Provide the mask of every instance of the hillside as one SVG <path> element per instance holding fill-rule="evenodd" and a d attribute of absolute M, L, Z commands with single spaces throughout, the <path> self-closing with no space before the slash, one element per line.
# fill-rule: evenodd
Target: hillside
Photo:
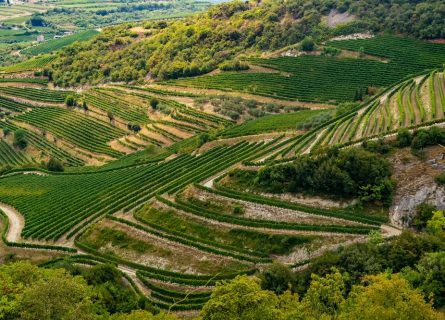
<path fill-rule="evenodd" d="M 388 31 L 406 33 L 422 38 L 438 38 L 443 36 L 443 21 L 437 19 L 429 13 L 440 9 L 440 1 L 414 3 L 406 0 L 402 10 L 406 14 L 396 18 L 392 16 L 392 11 L 399 10 L 399 1 L 390 1 L 385 5 L 381 5 L 377 2 L 363 0 L 350 5 L 340 1 L 328 1 L 306 2 L 304 6 L 300 6 L 300 0 L 283 3 L 278 1 L 265 1 L 260 4 L 235 2 L 220 5 L 200 15 L 182 20 L 169 23 L 148 22 L 141 25 L 142 29 L 137 29 L 131 24 L 105 29 L 101 36 L 90 42 L 72 47 L 63 51 L 52 67 L 52 76 L 56 84 L 62 86 L 74 86 L 87 83 L 97 84 L 106 81 L 123 81 L 127 82 L 146 78 L 157 79 L 165 79 L 192 76 L 207 73 L 217 68 L 220 63 L 242 55 L 257 55 L 262 51 L 279 49 L 299 42 L 309 36 L 319 43 L 334 35 L 371 30 L 375 32 Z M 332 28 L 328 27 L 324 21 L 327 15 L 334 9 L 347 11 L 360 18 L 352 22 Z M 421 15 L 416 24 L 409 23 L 413 16 Z M 430 25 L 435 26 L 430 30 Z"/>
<path fill-rule="evenodd" d="M 441 1 L 357 1 L 307 0 L 221 3 L 197 15 L 179 19 L 127 22 L 135 9 L 143 18 L 153 8 L 167 7 L 165 14 L 185 5 L 192 11 L 210 4 L 181 1 L 175 4 L 147 2 L 137 11 L 138 2 L 129 4 L 128 12 L 120 1 L 54 0 L 47 7 L 63 2 L 63 7 L 38 14 L 55 22 L 62 14 L 79 17 L 72 23 L 99 24 L 122 14 L 123 23 L 97 30 L 87 28 L 84 41 L 68 44 L 84 33 L 44 42 L 23 51 L 33 57 L 0 69 L 0 293 L 0 319 L 101 319 L 120 320 L 234 319 L 271 320 L 318 319 L 441 319 L 445 305 L 444 267 L 445 253 L 445 46 L 442 37 L 445 14 Z M 30 10 L 42 5 L 38 2 L 24 6 Z"/>

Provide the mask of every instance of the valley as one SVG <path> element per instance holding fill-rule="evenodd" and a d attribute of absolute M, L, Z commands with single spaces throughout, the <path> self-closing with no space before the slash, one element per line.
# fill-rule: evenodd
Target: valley
<path fill-rule="evenodd" d="M 218 319 L 294 319 L 280 307 L 298 308 L 302 319 L 333 318 L 337 311 L 349 320 L 357 310 L 346 304 L 356 290 L 365 290 L 368 276 L 379 282 L 401 279 L 410 297 L 414 296 L 425 319 L 439 319 L 443 289 L 419 284 L 424 260 L 435 255 L 440 266 L 445 244 L 443 219 L 445 120 L 445 43 L 427 38 L 420 27 L 405 34 L 384 24 L 376 28 L 373 14 L 351 6 L 342 23 L 332 23 L 336 10 L 322 1 L 288 4 L 272 1 L 253 3 L 162 2 L 78 1 L 52 1 L 0 6 L 1 23 L 15 25 L 37 15 L 52 25 L 50 33 L 70 28 L 74 34 L 19 48 L 21 58 L 0 64 L 0 211 L 2 240 L 0 258 L 6 271 L 17 263 L 37 274 L 62 268 L 69 276 L 82 277 L 93 290 L 100 290 L 101 311 L 91 311 L 91 319 Z M 267 302 L 276 300 L 276 316 L 258 314 L 261 305 L 242 315 L 234 313 L 239 300 L 230 307 L 216 299 L 232 285 L 254 292 L 253 297 L 268 295 Z M 342 304 L 322 312 L 308 302 L 314 282 L 343 276 Z M 15 306 L 9 319 L 19 318 L 27 312 Z M 39 266 L 37 270 L 20 264 L 23 259 Z M 61 24 L 63 13 L 73 20 Z M 5 36 L 0 28 L 0 51 Z"/>

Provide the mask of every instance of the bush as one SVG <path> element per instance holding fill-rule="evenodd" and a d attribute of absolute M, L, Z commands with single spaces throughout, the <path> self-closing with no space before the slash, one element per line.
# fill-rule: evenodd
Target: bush
<path fill-rule="evenodd" d="M 411 145 L 412 141 L 412 135 L 408 129 L 402 129 L 398 131 L 396 141 L 398 147 L 401 148 L 407 147 Z"/>
<path fill-rule="evenodd" d="M 248 70 L 249 68 L 249 66 L 248 65 L 237 60 L 235 61 L 227 61 L 221 64 L 220 63 L 219 69 L 223 71 L 235 71 Z"/>
<path fill-rule="evenodd" d="M 49 171 L 56 172 L 63 172 L 64 170 L 63 164 L 57 159 L 52 157 L 48 162 L 47 164 L 47 168 Z"/>
<path fill-rule="evenodd" d="M 75 100 L 74 96 L 70 95 L 67 95 L 65 99 L 65 102 L 66 106 L 71 107 L 76 106 L 77 104 L 76 100 Z"/>
<path fill-rule="evenodd" d="M 28 144 L 27 137 L 27 133 L 25 130 L 21 129 L 20 129 L 16 131 L 15 130 L 13 145 L 21 149 L 25 149 L 26 148 Z"/>
<path fill-rule="evenodd" d="M 441 185 L 445 185 L 445 173 L 443 172 L 441 173 L 435 177 L 435 180 L 437 184 Z"/>
<path fill-rule="evenodd" d="M 313 51 L 315 46 L 314 40 L 310 37 L 305 37 L 302 41 L 300 45 L 301 50 L 308 52 Z"/>
<path fill-rule="evenodd" d="M 159 100 L 156 98 L 151 98 L 150 101 L 150 105 L 153 110 L 156 110 L 159 104 Z"/>

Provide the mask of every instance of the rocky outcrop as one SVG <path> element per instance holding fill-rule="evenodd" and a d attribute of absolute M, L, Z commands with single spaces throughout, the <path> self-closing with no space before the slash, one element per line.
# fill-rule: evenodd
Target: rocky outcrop
<path fill-rule="evenodd" d="M 415 194 L 408 194 L 400 198 L 390 210 L 391 222 L 395 225 L 399 226 L 404 227 L 408 226 L 412 220 L 415 214 L 417 206 L 423 203 L 427 203 L 432 205 L 441 210 L 445 210 L 445 187 L 441 187 L 434 184 L 435 185 L 421 187 Z"/>

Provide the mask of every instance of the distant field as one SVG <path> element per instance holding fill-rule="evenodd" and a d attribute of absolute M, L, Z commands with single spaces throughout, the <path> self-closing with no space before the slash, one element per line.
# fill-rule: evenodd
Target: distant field
<path fill-rule="evenodd" d="M 54 58 L 54 56 L 49 55 L 45 55 L 40 57 L 34 58 L 32 58 L 21 63 L 13 65 L 6 67 L 0 67 L 0 74 L 3 73 L 13 73 L 18 72 L 29 71 L 43 68 L 49 64 Z"/>
<path fill-rule="evenodd" d="M 222 136 L 239 136 L 257 134 L 266 132 L 281 131 L 292 129 L 296 130 L 297 124 L 310 118 L 314 116 L 322 113 L 327 111 L 321 110 L 305 110 L 294 113 L 288 113 L 276 115 L 270 115 L 266 116 L 253 120 L 247 122 L 241 125 L 230 128 L 221 133 Z"/>
<path fill-rule="evenodd" d="M 251 63 L 279 70 L 288 74 L 276 73 L 243 73 L 237 72 L 222 73 L 212 76 L 204 76 L 177 80 L 171 82 L 178 85 L 198 87 L 203 88 L 242 91 L 268 96 L 293 100 L 308 101 L 322 101 L 341 102 L 354 100 L 357 90 L 365 90 L 368 86 L 385 87 L 407 76 L 429 68 L 441 67 L 445 61 L 445 45 L 429 43 L 410 39 L 391 36 L 382 36 L 371 39 L 332 42 L 328 44 L 343 49 L 358 51 L 361 47 L 368 54 L 391 59 L 388 63 L 376 60 L 319 56 L 284 57 L 269 59 L 251 59 Z"/>
<path fill-rule="evenodd" d="M 22 53 L 28 55 L 32 56 L 36 55 L 49 53 L 60 49 L 64 47 L 77 41 L 84 41 L 88 40 L 98 34 L 100 33 L 95 30 L 87 30 L 72 35 L 57 39 L 47 41 L 32 47 L 26 49 L 22 51 Z"/>

